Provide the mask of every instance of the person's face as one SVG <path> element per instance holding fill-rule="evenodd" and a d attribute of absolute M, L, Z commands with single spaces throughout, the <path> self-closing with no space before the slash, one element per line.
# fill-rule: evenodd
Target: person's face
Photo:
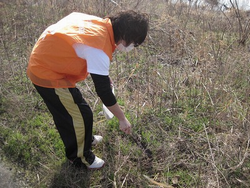
<path fill-rule="evenodd" d="M 139 46 L 138 42 L 136 45 L 134 42 L 129 44 L 125 44 L 127 43 L 123 40 L 121 40 L 122 44 L 126 47 L 132 44 L 133 44 L 134 47 L 138 47 Z"/>
<path fill-rule="evenodd" d="M 135 46 L 134 43 L 132 43 L 128 45 L 126 43 L 124 40 L 122 40 L 117 43 L 117 48 L 119 51 L 128 52 L 132 50 Z"/>

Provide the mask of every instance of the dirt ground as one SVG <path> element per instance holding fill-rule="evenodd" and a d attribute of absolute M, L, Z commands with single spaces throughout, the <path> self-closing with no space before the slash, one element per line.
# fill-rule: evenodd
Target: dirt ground
<path fill-rule="evenodd" d="M 13 172 L 12 168 L 8 167 L 5 165 L 0 161 L 0 188 L 17 188 L 17 186 L 15 182 L 14 183 Z"/>

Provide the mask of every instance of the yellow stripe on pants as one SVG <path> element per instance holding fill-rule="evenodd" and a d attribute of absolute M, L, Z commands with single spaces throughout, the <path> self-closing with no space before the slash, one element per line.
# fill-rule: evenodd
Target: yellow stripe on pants
<path fill-rule="evenodd" d="M 76 136 L 77 144 L 77 157 L 81 158 L 82 162 L 86 164 L 86 162 L 83 154 L 85 141 L 85 130 L 84 121 L 81 113 L 77 105 L 78 104 L 75 104 L 74 100 L 68 88 L 55 88 L 55 91 L 63 105 L 71 116 L 73 121 L 73 124 Z"/>

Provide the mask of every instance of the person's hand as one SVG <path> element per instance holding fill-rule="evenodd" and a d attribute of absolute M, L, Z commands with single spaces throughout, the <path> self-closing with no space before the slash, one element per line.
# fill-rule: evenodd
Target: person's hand
<path fill-rule="evenodd" d="M 124 120 L 119 121 L 120 126 L 120 130 L 127 134 L 130 134 L 131 132 L 131 125 L 129 121 L 128 121 L 126 117 Z"/>

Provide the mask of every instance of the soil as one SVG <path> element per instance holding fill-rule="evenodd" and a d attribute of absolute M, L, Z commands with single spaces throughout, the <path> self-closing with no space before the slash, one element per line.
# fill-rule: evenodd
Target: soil
<path fill-rule="evenodd" d="M 7 188 L 16 188 L 18 187 L 16 183 L 15 182 L 14 177 L 14 173 L 12 169 L 13 168 L 8 167 L 4 164 L 2 163 L 4 162 L 0 162 L 0 187 Z"/>

